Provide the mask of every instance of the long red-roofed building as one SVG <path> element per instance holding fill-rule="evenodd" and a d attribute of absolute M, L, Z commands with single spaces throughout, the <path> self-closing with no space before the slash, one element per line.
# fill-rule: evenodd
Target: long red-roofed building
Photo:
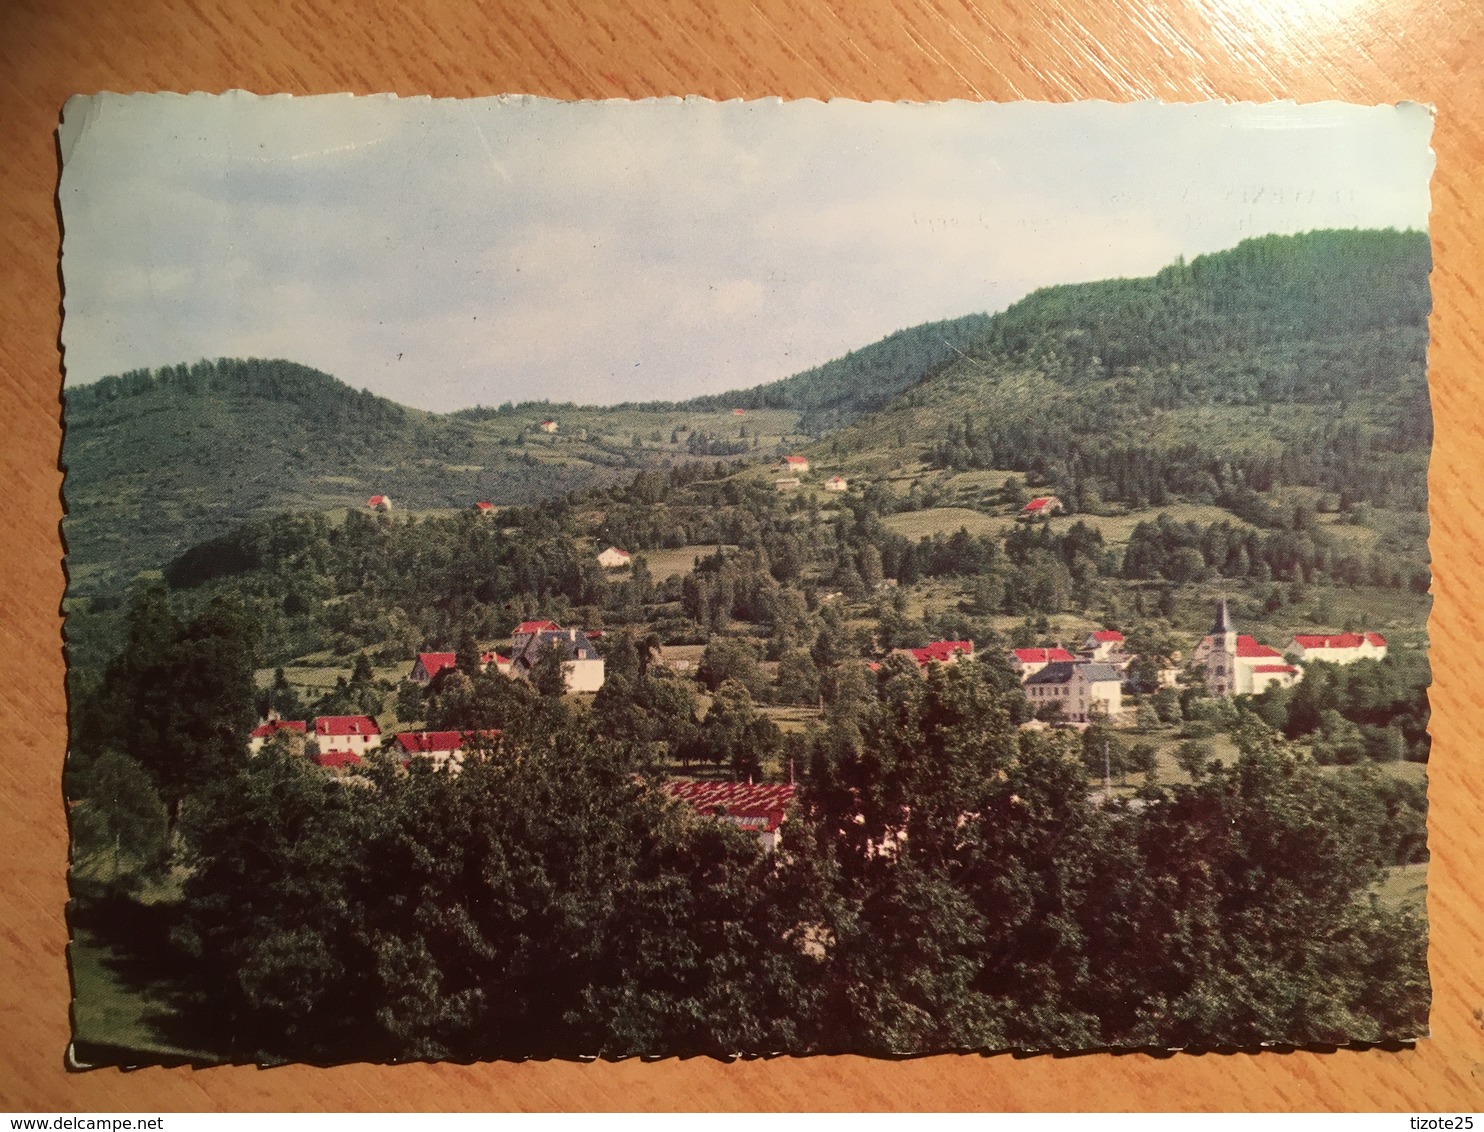
<path fill-rule="evenodd" d="M 689 805 L 700 814 L 729 822 L 740 828 L 756 834 L 765 851 L 770 852 L 776 848 L 781 826 L 786 819 L 787 809 L 794 799 L 796 791 L 794 784 L 757 784 L 737 782 L 672 782 L 665 785 L 666 792 Z"/>
<path fill-rule="evenodd" d="M 1324 661 L 1337 664 L 1347 664 L 1364 659 L 1383 659 L 1387 654 L 1387 641 L 1381 634 L 1372 632 L 1358 633 L 1320 634 L 1296 634 L 1289 643 L 1287 650 L 1301 661 Z"/>
<path fill-rule="evenodd" d="M 920 668 L 925 668 L 932 663 L 941 663 L 946 664 L 957 663 L 961 658 L 973 655 L 974 647 L 973 642 L 968 640 L 946 641 L 934 641 L 920 648 L 897 650 L 911 656 Z"/>

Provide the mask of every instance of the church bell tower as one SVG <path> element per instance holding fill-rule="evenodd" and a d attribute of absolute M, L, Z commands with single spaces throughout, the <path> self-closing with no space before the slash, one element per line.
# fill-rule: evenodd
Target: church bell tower
<path fill-rule="evenodd" d="M 1226 598 L 1222 597 L 1219 603 L 1216 619 L 1209 633 L 1212 645 L 1206 668 L 1208 691 L 1215 696 L 1229 697 L 1235 694 L 1236 674 L 1237 633 L 1230 619 Z"/>

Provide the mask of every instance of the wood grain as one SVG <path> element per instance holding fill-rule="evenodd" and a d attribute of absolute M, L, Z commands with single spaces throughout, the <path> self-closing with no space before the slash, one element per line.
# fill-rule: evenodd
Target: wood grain
<path fill-rule="evenodd" d="M 1475 733 L 1484 679 L 1484 502 L 1481 300 L 1484 295 L 1484 36 L 1473 0 L 1125 0 L 968 2 L 957 0 L 671 4 L 658 0 L 477 4 L 439 0 L 236 4 L 227 0 L 8 0 L 0 6 L 4 274 L 0 284 L 0 361 L 6 537 L 0 603 L 0 824 L 5 848 L 0 886 L 0 1107 L 23 1110 L 500 1109 L 1478 1109 L 1484 1096 L 1484 832 L 1484 767 Z M 637 1063 L 115 1071 L 67 1074 L 66 856 L 59 778 L 65 741 L 61 622 L 59 277 L 54 126 L 67 94 L 105 90 L 222 90 L 237 87 L 263 92 L 382 92 L 460 96 L 516 91 L 570 98 L 681 94 L 881 99 L 1338 99 L 1374 104 L 1414 98 L 1437 106 L 1431 378 L 1437 429 L 1431 481 L 1435 572 L 1431 875 L 1432 1037 L 1413 1050 L 1055 1058 L 939 1057 L 899 1062 L 824 1057 L 727 1064 L 707 1060 Z"/>

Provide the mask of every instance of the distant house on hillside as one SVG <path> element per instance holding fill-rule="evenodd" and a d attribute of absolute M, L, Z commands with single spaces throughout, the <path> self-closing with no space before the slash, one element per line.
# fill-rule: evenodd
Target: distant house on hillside
<path fill-rule="evenodd" d="M 804 457 L 797 455 L 785 455 L 780 462 L 780 467 L 789 472 L 799 475 L 808 473 L 810 469 L 809 461 Z"/>
<path fill-rule="evenodd" d="M 559 425 L 553 420 L 545 420 L 540 423 L 539 427 L 542 432 L 550 434 L 558 432 Z"/>
<path fill-rule="evenodd" d="M 775 490 L 781 493 L 796 490 L 801 487 L 801 480 L 793 477 L 779 478 L 774 481 Z"/>
<path fill-rule="evenodd" d="M 315 736 L 320 750 L 316 760 L 322 766 L 343 767 L 359 763 L 366 755 L 381 745 L 381 733 L 375 721 L 366 715 L 343 716 L 319 717 L 315 719 Z"/>
<path fill-rule="evenodd" d="M 554 627 L 524 634 L 517 631 L 513 638 L 512 672 L 525 677 L 537 665 L 547 650 L 555 647 L 562 661 L 567 692 L 596 692 L 604 685 L 604 662 L 586 633 L 577 629 L 560 629 Z"/>
<path fill-rule="evenodd" d="M 281 732 L 303 735 L 307 735 L 307 724 L 303 721 L 287 721 L 279 719 L 271 719 L 257 726 L 250 734 L 248 747 L 251 755 L 257 755 L 270 739 Z"/>
<path fill-rule="evenodd" d="M 1062 513 L 1064 509 L 1062 504 L 1058 497 L 1054 496 L 1032 498 L 1020 511 L 1018 517 L 1024 519 L 1043 518 Z"/>
<path fill-rule="evenodd" d="M 968 640 L 959 640 L 953 641 L 942 640 L 929 643 L 924 647 L 895 650 L 898 654 L 910 656 L 921 670 L 933 663 L 953 664 L 965 657 L 972 657 L 974 650 L 973 642 Z"/>
<path fill-rule="evenodd" d="M 1025 691 L 1032 705 L 1038 708 L 1052 702 L 1061 703 L 1063 719 L 1075 723 L 1086 723 L 1100 717 L 1116 722 L 1122 717 L 1122 673 L 1114 666 L 1106 663 L 1073 661 L 1048 664 L 1025 681 Z"/>
<path fill-rule="evenodd" d="M 1076 659 L 1071 653 L 1060 647 L 1034 647 L 1012 649 L 1009 657 L 1011 665 L 1016 671 L 1023 683 L 1030 677 L 1052 663 L 1071 663 Z"/>
<path fill-rule="evenodd" d="M 495 514 L 497 509 L 491 502 L 485 501 L 475 502 L 473 506 L 474 511 L 478 514 L 485 517 L 491 516 Z"/>
<path fill-rule="evenodd" d="M 826 491 L 838 493 L 847 491 L 848 483 L 846 479 L 840 476 L 836 475 L 827 480 L 824 485 Z"/>
<path fill-rule="evenodd" d="M 492 741 L 497 740 L 501 733 L 497 730 L 482 730 L 478 731 L 421 731 L 401 733 L 395 736 L 397 752 L 406 765 L 414 758 L 427 758 L 437 771 L 448 767 L 450 774 L 458 774 L 466 749 L 477 740 Z"/>
<path fill-rule="evenodd" d="M 597 559 L 599 565 L 606 569 L 619 569 L 629 565 L 631 558 L 630 552 L 611 546 L 598 554 Z"/>
<path fill-rule="evenodd" d="M 741 408 L 732 408 L 732 415 L 737 416 L 745 416 L 745 409 Z"/>
<path fill-rule="evenodd" d="M 1295 634 L 1284 651 L 1297 657 L 1301 662 L 1322 661 L 1337 664 L 1349 664 L 1362 659 L 1383 659 L 1387 654 L 1387 643 L 1383 635 L 1371 632 L 1358 633 L 1326 634 Z"/>
<path fill-rule="evenodd" d="M 373 511 L 384 512 L 389 512 L 393 506 L 391 498 L 385 495 L 372 495 L 367 502 L 367 507 Z"/>
<path fill-rule="evenodd" d="M 741 829 L 755 834 L 765 852 L 773 852 L 777 847 L 780 831 L 796 792 L 793 784 L 758 784 L 735 782 L 670 782 L 665 787 L 666 792 L 704 816 L 731 823 Z"/>

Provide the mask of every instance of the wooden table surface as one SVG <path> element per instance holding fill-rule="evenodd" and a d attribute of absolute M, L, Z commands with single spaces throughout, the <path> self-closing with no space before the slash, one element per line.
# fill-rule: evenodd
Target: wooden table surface
<path fill-rule="evenodd" d="M 1470 1110 L 1484 1108 L 1484 851 L 1484 758 L 1473 732 L 1484 684 L 1484 513 L 1482 302 L 1484 298 L 1484 20 L 1476 0 L 926 0 L 779 0 L 691 5 L 652 0 L 556 0 L 478 5 L 450 0 L 243 3 L 224 0 L 0 0 L 0 233 L 0 382 L 5 538 L 0 610 L 0 1014 L 0 1109 L 35 1111 L 246 1109 L 968 1109 Z M 100 91 L 236 89 L 264 92 L 384 92 L 454 96 L 520 91 L 574 99 L 678 94 L 880 99 L 1337 99 L 1371 104 L 1413 99 L 1437 106 L 1432 235 L 1436 258 L 1430 363 L 1437 438 L 1431 473 L 1435 605 L 1432 619 L 1434 748 L 1430 772 L 1432 1037 L 1411 1050 L 1050 1058 L 951 1056 L 892 1062 L 836 1056 L 723 1064 L 712 1060 L 370 1067 L 67 1072 L 66 843 L 59 777 L 66 742 L 61 624 L 60 380 L 56 121 L 67 94 Z"/>

